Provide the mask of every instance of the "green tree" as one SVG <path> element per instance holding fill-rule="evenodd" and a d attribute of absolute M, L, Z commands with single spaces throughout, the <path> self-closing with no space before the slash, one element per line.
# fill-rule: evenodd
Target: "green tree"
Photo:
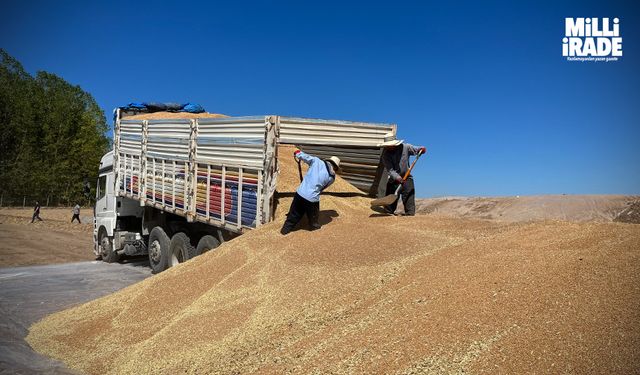
<path fill-rule="evenodd" d="M 0 49 L 0 159 L 0 191 L 9 197 L 27 196 L 30 203 L 34 200 L 45 202 L 50 196 L 62 204 L 71 204 L 76 201 L 82 201 L 82 184 L 84 179 L 95 180 L 100 159 L 110 146 L 110 142 L 106 135 L 108 129 L 104 113 L 90 94 L 54 74 L 39 70 L 34 78 L 26 72 L 18 61 Z"/>

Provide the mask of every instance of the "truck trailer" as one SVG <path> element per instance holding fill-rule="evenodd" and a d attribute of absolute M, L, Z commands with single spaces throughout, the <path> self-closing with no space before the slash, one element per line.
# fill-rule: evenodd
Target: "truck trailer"
<path fill-rule="evenodd" d="M 385 172 L 380 162 L 381 151 L 378 144 L 396 138 L 396 126 L 392 124 L 313 119 L 279 116 L 168 118 L 141 119 L 133 112 L 119 108 L 114 111 L 114 149 L 102 157 L 98 174 L 94 226 L 94 253 L 105 262 L 116 262 L 123 256 L 148 255 L 151 268 L 157 273 L 217 247 L 223 242 L 270 222 L 274 215 L 274 200 L 279 172 L 278 159 L 278 145 L 295 145 L 304 151 L 322 158 L 335 155 L 341 158 L 342 177 L 371 197 L 378 196 Z"/>

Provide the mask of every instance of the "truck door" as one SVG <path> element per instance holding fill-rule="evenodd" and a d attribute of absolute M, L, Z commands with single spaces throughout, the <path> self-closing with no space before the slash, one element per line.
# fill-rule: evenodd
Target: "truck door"
<path fill-rule="evenodd" d="M 112 171 L 100 175 L 97 182 L 96 195 L 95 215 L 96 219 L 96 228 L 104 226 L 109 236 L 113 235 L 113 230 L 115 223 L 115 216 L 116 218 L 115 207 L 114 182 L 114 175 Z"/>
<path fill-rule="evenodd" d="M 107 174 L 99 176 L 97 183 L 96 194 L 96 217 L 104 216 L 103 212 L 107 211 L 107 198 L 106 194 L 107 190 Z"/>

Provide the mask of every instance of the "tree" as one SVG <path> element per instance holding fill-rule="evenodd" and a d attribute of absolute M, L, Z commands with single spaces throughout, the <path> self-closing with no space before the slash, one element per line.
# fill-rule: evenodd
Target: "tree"
<path fill-rule="evenodd" d="M 0 49 L 0 159 L 0 190 L 8 197 L 18 197 L 27 196 L 30 202 L 34 200 L 46 201 L 48 197 L 56 197 L 59 203 L 66 204 L 82 200 L 83 179 L 95 180 L 100 159 L 110 146 L 110 142 L 106 135 L 108 129 L 104 113 L 90 94 L 54 74 L 39 70 L 34 78 L 25 71 L 21 64 L 4 50 Z"/>

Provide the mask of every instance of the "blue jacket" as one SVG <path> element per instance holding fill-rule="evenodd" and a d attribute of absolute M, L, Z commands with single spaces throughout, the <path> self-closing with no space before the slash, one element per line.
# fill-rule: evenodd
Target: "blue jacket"
<path fill-rule="evenodd" d="M 312 156 L 303 152 L 300 152 L 297 157 L 310 166 L 300 185 L 297 190 L 298 195 L 311 202 L 319 202 L 321 192 L 335 181 L 335 174 L 330 174 L 327 166 L 324 161 L 317 157 Z"/>

